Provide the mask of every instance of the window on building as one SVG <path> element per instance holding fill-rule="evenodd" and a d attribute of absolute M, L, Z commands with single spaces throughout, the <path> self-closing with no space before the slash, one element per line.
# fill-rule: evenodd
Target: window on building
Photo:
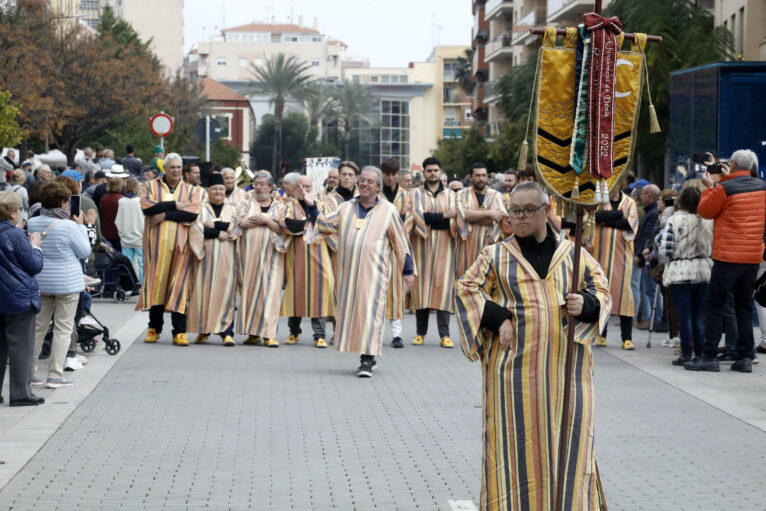
<path fill-rule="evenodd" d="M 378 82 L 378 76 L 371 76 L 370 79 L 371 82 L 376 83 Z"/>
<path fill-rule="evenodd" d="M 399 82 L 402 83 L 408 83 L 408 76 L 406 75 L 400 75 L 399 78 Z"/>
<path fill-rule="evenodd" d="M 231 140 L 231 126 L 232 114 L 220 114 L 213 117 L 219 124 L 221 128 L 220 137 L 226 140 Z"/>
<path fill-rule="evenodd" d="M 454 87 L 444 87 L 443 100 L 444 103 L 453 103 L 457 102 L 457 96 L 456 91 Z"/>
<path fill-rule="evenodd" d="M 99 8 L 99 1 L 97 0 L 81 0 L 80 5 L 80 9 L 83 10 L 98 10 Z"/>
<path fill-rule="evenodd" d="M 381 82 L 384 83 L 390 83 L 390 75 L 381 75 Z"/>
<path fill-rule="evenodd" d="M 227 61 L 226 57 L 217 57 L 216 62 L 218 67 L 219 66 L 225 66 L 227 65 Z"/>
<path fill-rule="evenodd" d="M 457 62 L 451 62 L 445 61 L 443 64 L 443 79 L 446 81 L 455 81 L 455 75 L 457 68 Z"/>
<path fill-rule="evenodd" d="M 745 8 L 741 7 L 739 10 L 739 25 L 737 29 L 738 33 L 737 45 L 740 53 L 744 56 L 745 49 L 744 46 L 744 32 Z"/>
<path fill-rule="evenodd" d="M 238 62 L 239 67 L 247 67 L 249 63 L 249 60 L 246 58 L 240 58 L 239 57 Z"/>
<path fill-rule="evenodd" d="M 311 66 L 314 67 L 319 67 L 320 63 L 321 62 L 317 59 L 312 59 L 311 62 Z"/>
<path fill-rule="evenodd" d="M 382 100 L 380 108 L 380 136 L 379 140 L 380 146 L 380 159 L 393 157 L 399 160 L 401 169 L 409 169 L 410 161 L 409 148 L 410 144 L 409 115 L 409 104 L 405 101 L 396 101 Z"/>

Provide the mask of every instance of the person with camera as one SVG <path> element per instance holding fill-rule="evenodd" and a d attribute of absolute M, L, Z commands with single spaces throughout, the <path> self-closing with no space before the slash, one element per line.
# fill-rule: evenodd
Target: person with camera
<path fill-rule="evenodd" d="M 723 308 L 729 294 L 733 292 L 738 331 L 738 336 L 732 369 L 741 372 L 752 372 L 751 359 L 754 344 L 753 327 L 753 285 L 764 251 L 763 237 L 766 220 L 766 183 L 757 177 L 757 157 L 751 150 L 738 150 L 732 154 L 729 165 L 721 164 L 722 179 L 715 185 L 708 170 L 701 182 L 706 188 L 702 194 L 698 208 L 699 217 L 714 220 L 713 259 L 709 290 L 705 308 L 705 346 L 702 357 L 688 362 L 683 366 L 689 370 L 718 372 L 720 367 L 715 353 L 722 336 L 722 322 Z"/>

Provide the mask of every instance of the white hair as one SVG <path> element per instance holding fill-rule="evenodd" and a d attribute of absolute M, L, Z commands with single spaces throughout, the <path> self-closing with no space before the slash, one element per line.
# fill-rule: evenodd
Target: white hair
<path fill-rule="evenodd" d="M 265 170 L 260 170 L 256 172 L 255 173 L 253 177 L 253 181 L 260 178 L 261 179 L 267 179 L 267 184 L 270 186 L 274 186 L 274 181 L 273 177 L 269 171 Z"/>
<path fill-rule="evenodd" d="M 377 181 L 378 185 L 381 190 L 383 189 L 383 182 L 382 171 L 376 166 L 369 165 L 365 166 L 361 169 L 360 175 L 366 171 L 374 172 L 377 176 Z"/>
<path fill-rule="evenodd" d="M 236 175 L 236 173 L 233 168 L 228 167 L 226 167 L 222 169 L 221 173 L 224 174 L 228 171 Z"/>
<path fill-rule="evenodd" d="M 181 162 L 183 165 L 183 160 L 179 153 L 168 153 L 164 159 L 164 165 L 167 166 L 170 161 L 173 160 L 177 160 Z"/>
<path fill-rule="evenodd" d="M 287 183 L 294 186 L 297 186 L 298 179 L 301 177 L 301 174 L 297 172 L 288 172 L 282 179 L 283 183 Z"/>
<path fill-rule="evenodd" d="M 730 160 L 736 163 L 739 170 L 753 171 L 754 168 L 757 173 L 758 167 L 758 157 L 754 152 L 748 149 L 742 149 L 734 152 L 731 156 Z"/>
<path fill-rule="evenodd" d="M 527 181 L 516 185 L 510 193 L 511 200 L 516 193 L 531 190 L 538 192 L 542 203 L 547 205 L 550 202 L 548 194 L 542 188 L 539 183 L 532 181 Z"/>

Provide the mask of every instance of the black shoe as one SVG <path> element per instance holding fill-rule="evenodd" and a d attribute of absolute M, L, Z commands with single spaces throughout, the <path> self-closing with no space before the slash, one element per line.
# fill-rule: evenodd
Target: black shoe
<path fill-rule="evenodd" d="M 732 364 L 731 370 L 740 372 L 745 373 L 751 373 L 752 369 L 751 360 L 747 358 L 745 358 L 737 361 Z"/>
<path fill-rule="evenodd" d="M 733 354 L 728 351 L 717 356 L 717 361 L 720 363 L 732 363 L 736 361 L 735 356 L 734 358 Z"/>
<path fill-rule="evenodd" d="M 766 347 L 764 347 L 759 344 L 760 345 L 757 345 L 755 349 L 757 353 L 762 353 L 766 354 Z"/>
<path fill-rule="evenodd" d="M 672 365 L 677 366 L 684 366 L 686 363 L 691 361 L 691 357 L 685 357 L 682 355 L 676 359 L 672 361 Z"/>
<path fill-rule="evenodd" d="M 695 371 L 718 372 L 720 371 L 719 364 L 716 358 L 710 359 L 705 359 L 697 357 L 684 364 L 684 369 Z"/>
<path fill-rule="evenodd" d="M 0 398 L 0 404 L 4 403 L 4 399 L 1 395 Z"/>
<path fill-rule="evenodd" d="M 372 360 L 367 359 L 367 360 L 362 361 L 360 366 L 359 366 L 357 375 L 361 378 L 371 378 L 374 365 L 374 363 Z"/>
<path fill-rule="evenodd" d="M 402 337 L 394 337 L 393 342 L 392 340 L 391 346 L 394 348 L 403 348 L 403 342 L 401 338 Z"/>
<path fill-rule="evenodd" d="M 14 399 L 10 400 L 9 406 L 13 407 L 20 406 L 33 406 L 43 404 L 46 400 L 43 398 L 38 396 L 32 395 L 31 397 L 13 400 Z"/>
<path fill-rule="evenodd" d="M 665 333 L 669 332 L 669 328 L 667 323 L 663 323 L 655 326 L 654 325 L 653 332 L 660 333 Z"/>

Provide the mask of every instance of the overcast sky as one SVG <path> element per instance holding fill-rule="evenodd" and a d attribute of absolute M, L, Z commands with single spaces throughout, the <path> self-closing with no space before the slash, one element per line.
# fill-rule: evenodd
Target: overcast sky
<path fill-rule="evenodd" d="M 186 53 L 200 41 L 205 27 L 207 34 L 217 33 L 223 28 L 246 24 L 256 20 L 269 22 L 273 14 L 277 23 L 287 23 L 292 12 L 296 25 L 301 14 L 304 26 L 312 27 L 316 16 L 320 32 L 345 42 L 354 57 L 369 57 L 372 67 L 406 67 L 410 61 L 423 61 L 428 57 L 435 43 L 443 45 L 469 45 L 472 20 L 470 0 L 388 0 L 377 2 L 357 0 L 184 0 L 184 49 Z"/>

